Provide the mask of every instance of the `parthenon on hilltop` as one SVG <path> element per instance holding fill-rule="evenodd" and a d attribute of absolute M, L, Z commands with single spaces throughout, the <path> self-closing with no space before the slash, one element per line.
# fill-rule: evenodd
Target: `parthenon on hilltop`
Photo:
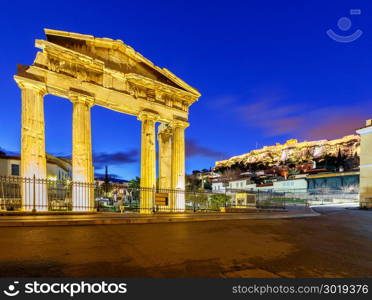
<path fill-rule="evenodd" d="M 44 95 L 51 94 L 68 99 L 73 103 L 72 181 L 77 182 L 92 183 L 94 179 L 92 159 L 91 128 L 90 108 L 94 105 L 102 106 L 126 114 L 137 116 L 142 123 L 141 152 L 141 188 L 140 211 L 147 214 L 152 206 L 153 195 L 145 190 L 156 188 L 156 146 L 155 123 L 160 122 L 158 133 L 159 149 L 159 188 L 181 190 L 185 188 L 185 143 L 184 131 L 188 124 L 188 113 L 190 105 L 200 97 L 199 92 L 166 69 L 159 68 L 132 48 L 121 41 L 62 31 L 45 29 L 46 40 L 36 40 L 35 45 L 40 49 L 32 65 L 28 66 L 19 65 L 17 73 L 14 77 L 22 92 L 22 132 L 21 155 L 21 176 L 27 178 L 35 177 L 41 179 L 46 177 L 45 133 L 44 114 Z M 88 197 L 82 197 L 82 192 L 77 186 L 72 194 L 73 210 L 88 210 L 94 206 L 94 197 L 90 192 Z M 46 210 L 46 197 L 34 197 L 39 193 L 47 193 L 40 187 L 36 194 L 24 190 L 22 196 L 24 207 L 32 207 L 26 204 L 36 203 L 38 210 Z M 181 193 L 170 200 L 169 208 L 184 209 L 185 203 L 184 195 Z"/>

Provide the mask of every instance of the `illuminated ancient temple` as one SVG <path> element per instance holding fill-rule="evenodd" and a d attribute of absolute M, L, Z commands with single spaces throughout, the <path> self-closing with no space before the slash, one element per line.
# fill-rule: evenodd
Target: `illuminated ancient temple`
<path fill-rule="evenodd" d="M 101 38 L 69 32 L 45 29 L 46 40 L 36 40 L 35 45 L 40 49 L 32 65 L 28 66 L 19 65 L 17 73 L 14 78 L 22 92 L 22 132 L 21 155 L 21 176 L 27 178 L 46 178 L 45 132 L 44 115 L 44 95 L 50 94 L 71 100 L 73 106 L 72 177 L 73 182 L 92 183 L 94 179 L 91 136 L 91 107 L 97 105 L 126 114 L 137 116 L 142 125 L 141 148 L 141 190 L 140 208 L 142 213 L 149 213 L 153 204 L 152 190 L 156 188 L 156 141 L 155 126 L 157 122 L 161 123 L 158 134 L 159 148 L 159 175 L 161 188 L 185 190 L 185 129 L 189 126 L 188 119 L 189 106 L 200 98 L 200 93 L 168 70 L 157 66 L 120 40 Z M 94 207 L 94 198 L 92 192 L 77 186 L 73 191 L 73 210 L 86 210 Z M 47 197 L 33 197 L 47 193 L 46 189 L 39 185 L 35 194 L 23 191 L 23 206 L 36 201 L 37 210 L 46 210 L 46 205 L 40 201 L 46 201 Z M 185 206 L 184 194 L 180 193 L 171 199 L 168 207 L 182 210 Z"/>

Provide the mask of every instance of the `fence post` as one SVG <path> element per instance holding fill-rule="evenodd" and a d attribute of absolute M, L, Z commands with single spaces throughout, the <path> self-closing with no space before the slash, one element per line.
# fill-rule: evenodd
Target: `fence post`
<path fill-rule="evenodd" d="M 194 204 L 192 204 L 194 208 L 194 212 L 196 212 L 196 205 L 198 204 L 196 200 L 196 193 L 194 190 L 194 195 L 192 203 Z"/>
<path fill-rule="evenodd" d="M 32 212 L 36 212 L 36 177 L 34 173 L 33 178 L 33 208 Z"/>
<path fill-rule="evenodd" d="M 1 202 L 2 206 L 1 204 L 1 209 L 7 210 L 6 209 L 5 198 L 4 194 L 5 190 L 4 192 L 4 187 L 3 178 L 1 177 L 0 176 L 1 184 L 2 197 L 1 200 L 2 198 Z"/>

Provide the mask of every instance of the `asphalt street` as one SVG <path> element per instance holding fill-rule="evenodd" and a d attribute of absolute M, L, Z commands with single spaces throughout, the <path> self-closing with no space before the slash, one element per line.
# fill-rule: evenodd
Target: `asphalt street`
<path fill-rule="evenodd" d="M 314 208 L 322 215 L 315 217 L 288 219 L 241 220 L 227 220 L 199 222 L 148 224 L 71 226 L 29 227 L 0 227 L 0 276 L 5 277 L 176 277 L 372 277 L 372 212 L 335 206 Z"/>

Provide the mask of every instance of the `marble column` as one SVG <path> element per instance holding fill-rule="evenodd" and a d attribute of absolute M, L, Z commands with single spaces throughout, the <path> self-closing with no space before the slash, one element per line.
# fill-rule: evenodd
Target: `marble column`
<path fill-rule="evenodd" d="M 139 114 L 138 119 L 142 121 L 141 132 L 141 159 L 140 182 L 141 191 L 140 192 L 140 213 L 145 214 L 149 214 L 153 212 L 155 195 L 156 185 L 156 156 L 155 133 L 155 124 L 158 119 L 158 115 L 151 112 L 144 111 Z"/>
<path fill-rule="evenodd" d="M 360 208 L 372 208 L 372 119 L 366 121 L 366 126 L 355 131 L 360 135 L 361 139 L 360 150 L 360 188 L 359 186 L 360 194 Z"/>
<path fill-rule="evenodd" d="M 91 108 L 94 104 L 94 99 L 91 97 L 74 94 L 70 95 L 70 99 L 73 104 L 72 145 L 72 179 L 73 183 L 72 194 L 72 203 L 74 211 L 88 211 L 94 209 L 94 187 L 93 189 L 94 180 L 92 156 L 91 120 Z"/>
<path fill-rule="evenodd" d="M 47 194 L 47 186 L 45 181 L 47 177 L 46 157 L 45 148 L 45 133 L 44 110 L 44 96 L 46 93 L 46 88 L 44 84 L 36 81 L 22 78 L 16 76 L 15 79 L 22 92 L 22 118 L 21 141 L 21 177 L 25 178 L 23 183 L 21 192 L 22 196 L 22 209 L 28 211 L 33 210 L 40 211 L 44 211 L 48 209 Z"/>
<path fill-rule="evenodd" d="M 158 136 L 159 154 L 158 152 L 159 157 L 158 161 L 159 171 L 159 178 L 158 176 L 159 184 L 159 190 L 167 190 L 171 189 L 171 162 L 172 156 L 171 158 L 172 148 L 172 130 L 170 126 L 166 124 L 161 124 L 158 128 Z"/>
<path fill-rule="evenodd" d="M 185 137 L 184 130 L 190 125 L 187 122 L 179 120 L 174 120 L 171 125 L 173 130 L 172 145 L 172 159 L 171 161 L 172 165 L 171 188 L 176 191 L 172 193 L 173 195 L 171 198 L 171 209 L 177 212 L 181 212 L 185 210 L 185 192 L 184 194 L 185 186 Z"/>

